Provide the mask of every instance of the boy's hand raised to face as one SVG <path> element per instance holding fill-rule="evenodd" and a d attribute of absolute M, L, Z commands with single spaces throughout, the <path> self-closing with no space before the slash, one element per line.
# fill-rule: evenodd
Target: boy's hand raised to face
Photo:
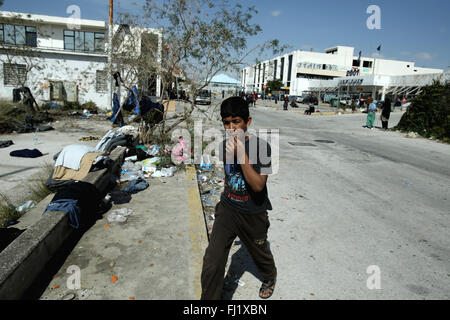
<path fill-rule="evenodd" d="M 237 129 L 239 130 L 227 130 L 228 135 L 229 133 L 229 138 L 226 143 L 226 155 L 227 159 L 232 159 L 236 154 L 238 161 L 238 163 L 245 163 L 245 132 L 241 129 Z"/>

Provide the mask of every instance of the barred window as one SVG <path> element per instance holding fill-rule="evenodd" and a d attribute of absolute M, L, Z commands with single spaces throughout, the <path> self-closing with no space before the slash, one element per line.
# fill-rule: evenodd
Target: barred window
<path fill-rule="evenodd" d="M 101 70 L 97 70 L 96 73 L 96 91 L 99 92 L 105 92 L 108 90 L 107 77 L 107 71 Z"/>
<path fill-rule="evenodd" d="M 18 64 L 11 64 L 3 63 L 3 67 L 4 85 L 11 85 L 16 86 L 20 85 L 25 82 L 26 78 L 26 65 Z"/>

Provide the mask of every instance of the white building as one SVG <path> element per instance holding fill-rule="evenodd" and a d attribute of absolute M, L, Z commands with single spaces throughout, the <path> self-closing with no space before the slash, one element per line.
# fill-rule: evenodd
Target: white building
<path fill-rule="evenodd" d="M 218 74 L 211 79 L 210 83 L 206 89 L 211 91 L 212 93 L 217 95 L 221 95 L 224 90 L 225 95 L 226 94 L 235 94 L 240 88 L 240 81 L 233 78 L 225 74 Z"/>
<path fill-rule="evenodd" d="M 241 76 L 241 81 L 243 88 L 247 91 L 263 92 L 268 80 L 279 79 L 284 83 L 284 92 L 290 95 L 301 95 L 306 91 L 311 91 L 311 86 L 317 88 L 317 80 L 322 80 L 320 83 L 337 78 L 359 76 L 364 78 L 366 76 L 402 76 L 426 74 L 441 74 L 444 70 L 416 67 L 414 62 L 408 61 L 400 61 L 356 56 L 353 47 L 337 46 L 325 50 L 325 53 L 303 51 L 299 50 L 277 57 L 243 69 Z M 370 93 L 374 93 L 374 88 L 370 88 Z"/>
<path fill-rule="evenodd" d="M 108 100 L 108 63 L 107 44 L 108 26 L 105 21 L 79 19 L 12 12 L 0 11 L 0 99 L 12 100 L 12 90 L 20 85 L 17 77 L 26 77 L 25 85 L 29 87 L 38 103 L 44 103 L 50 101 L 62 102 L 66 101 L 84 103 L 93 100 L 100 108 L 109 109 Z M 162 36 L 159 30 L 151 29 L 145 30 L 158 35 L 158 46 Z M 160 97 L 160 81 L 151 94 Z M 118 30 L 120 26 L 114 25 L 114 33 Z"/>

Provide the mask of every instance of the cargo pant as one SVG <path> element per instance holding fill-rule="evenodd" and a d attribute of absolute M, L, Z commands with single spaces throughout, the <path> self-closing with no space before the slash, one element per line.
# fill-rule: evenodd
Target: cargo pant
<path fill-rule="evenodd" d="M 247 214 L 236 211 L 223 202 L 219 202 L 216 207 L 215 220 L 212 231 L 209 244 L 206 250 L 203 260 L 203 267 L 201 275 L 202 293 L 201 300 L 220 300 L 222 297 L 222 293 L 224 281 L 225 268 L 232 243 L 237 236 L 246 247 L 265 282 L 276 279 L 277 271 L 272 254 L 267 244 L 267 232 L 270 225 L 267 212 L 255 214 Z"/>
<path fill-rule="evenodd" d="M 375 119 L 375 113 L 373 112 L 368 112 L 366 123 L 366 126 L 370 128 L 373 127 Z"/>

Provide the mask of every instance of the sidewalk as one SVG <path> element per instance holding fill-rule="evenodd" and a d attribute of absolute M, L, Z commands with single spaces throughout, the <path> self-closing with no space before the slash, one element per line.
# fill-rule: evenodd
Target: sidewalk
<path fill-rule="evenodd" d="M 191 166 L 185 171 L 177 171 L 173 177 L 147 179 L 150 187 L 134 195 L 129 203 L 115 205 L 85 233 L 50 282 L 40 298 L 42 300 L 76 299 L 83 300 L 198 300 L 201 294 L 200 277 L 203 255 L 208 242 L 203 212 L 198 189 L 195 169 Z M 129 208 L 134 211 L 125 222 L 108 223 L 107 216 L 111 211 L 120 208 Z M 79 267 L 81 288 L 77 289 L 70 289 L 73 277 L 70 271 L 69 266 Z"/>

